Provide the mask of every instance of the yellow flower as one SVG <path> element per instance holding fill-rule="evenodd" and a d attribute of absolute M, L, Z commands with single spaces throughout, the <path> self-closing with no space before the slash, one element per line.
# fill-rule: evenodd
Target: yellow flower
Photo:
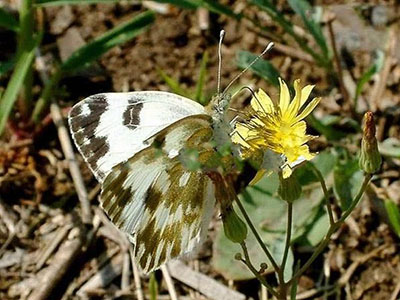
<path fill-rule="evenodd" d="M 300 87 L 300 80 L 294 81 L 295 96 L 291 102 L 289 90 L 286 84 L 283 80 L 279 79 L 280 85 L 280 97 L 279 104 L 273 102 L 269 96 L 264 91 L 260 89 L 251 100 L 251 109 L 246 115 L 245 120 L 236 123 L 234 132 L 232 136 L 233 142 L 241 145 L 241 153 L 244 158 L 254 157 L 256 156 L 260 157 L 260 152 L 265 157 L 271 158 L 271 155 L 264 155 L 269 150 L 284 157 L 284 162 L 280 167 L 283 172 L 283 178 L 291 176 L 292 168 L 300 162 L 306 160 L 311 160 L 315 154 L 309 152 L 309 149 L 306 143 L 315 137 L 306 134 L 306 123 L 302 120 L 309 115 L 319 102 L 321 98 L 314 98 L 307 106 L 305 104 L 314 86 L 308 85 L 303 88 Z M 265 173 L 265 169 L 262 164 L 263 173 L 258 175 Z M 271 162 L 263 162 L 268 164 L 271 165 Z"/>

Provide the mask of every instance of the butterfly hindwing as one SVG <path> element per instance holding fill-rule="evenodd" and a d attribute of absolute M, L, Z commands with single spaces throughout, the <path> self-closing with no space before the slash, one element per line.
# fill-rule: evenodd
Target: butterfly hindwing
<path fill-rule="evenodd" d="M 126 160 L 141 150 L 147 147 L 146 140 L 171 124 L 190 115 L 203 114 L 205 109 L 199 104 L 193 101 L 171 93 L 155 91 L 145 91 L 141 92 L 119 93 L 108 93 L 94 95 L 83 100 L 74 106 L 69 115 L 69 124 L 75 144 L 97 179 L 101 183 L 114 166 Z"/>
<path fill-rule="evenodd" d="M 101 196 L 102 206 L 116 226 L 126 232 L 135 246 L 135 255 L 145 273 L 155 269 L 168 260 L 194 251 L 206 234 L 215 201 L 214 186 L 210 178 L 200 170 L 188 170 L 182 162 L 181 152 L 190 149 L 195 150 L 200 155 L 207 154 L 212 151 L 208 145 L 212 136 L 211 121 L 209 115 L 196 115 L 179 120 L 147 140 L 151 145 L 137 153 L 126 161 L 116 165 L 105 179 Z"/>

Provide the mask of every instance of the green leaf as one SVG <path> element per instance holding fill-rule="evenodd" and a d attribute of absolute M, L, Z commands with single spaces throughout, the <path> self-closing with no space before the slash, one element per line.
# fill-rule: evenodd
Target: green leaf
<path fill-rule="evenodd" d="M 2 62 L 0 62 L 0 78 L 5 74 L 13 69 L 15 65 L 15 58 L 12 58 L 12 59 Z"/>
<path fill-rule="evenodd" d="M 278 70 L 269 62 L 261 58 L 257 62 L 250 67 L 253 72 L 262 78 L 268 81 L 275 86 L 279 86 L 279 80 L 280 74 Z M 237 51 L 237 57 L 236 62 L 239 67 L 244 69 L 258 56 L 248 51 Z"/>
<path fill-rule="evenodd" d="M 400 210 L 396 204 L 391 200 L 390 199 L 386 199 L 384 203 L 385 203 L 385 208 L 388 215 L 389 220 L 392 227 L 396 234 L 400 237 Z"/>
<path fill-rule="evenodd" d="M 312 114 L 310 114 L 306 119 L 307 123 L 316 130 L 322 135 L 326 137 L 328 140 L 333 141 L 340 140 L 340 139 L 345 137 L 347 135 L 344 132 L 337 130 L 330 125 L 325 125 L 322 121 L 318 119 Z"/>
<path fill-rule="evenodd" d="M 313 16 L 313 8 L 308 1 L 304 0 L 288 0 L 289 4 L 292 8 L 302 19 L 307 28 L 321 49 L 324 57 L 328 58 L 329 54 L 329 50 L 324 36 L 320 25 Z"/>
<path fill-rule="evenodd" d="M 15 31 L 15 32 L 19 31 L 19 23 L 18 21 L 13 15 L 2 8 L 0 8 L 0 27 L 3 27 L 9 30 Z"/>
<path fill-rule="evenodd" d="M 290 21 L 287 20 L 281 12 L 276 9 L 276 5 L 271 2 L 273 1 L 267 0 L 250 0 L 250 4 L 251 3 L 257 6 L 263 10 L 289 34 L 297 37 L 296 33 L 294 32 L 293 25 Z"/>
<path fill-rule="evenodd" d="M 274 196 L 278 187 L 278 177 L 274 175 L 263 177 L 256 185 L 247 187 L 243 193 L 239 196 L 247 212 L 265 243 L 278 263 L 282 260 L 285 239 L 287 203 Z M 225 278 L 235 280 L 247 280 L 255 277 L 244 264 L 234 259 L 235 254 L 241 252 L 240 246 L 228 240 L 223 233 L 222 226 L 219 227 L 217 234 L 212 262 L 215 269 L 222 274 Z M 296 200 L 293 204 L 293 230 L 292 241 L 305 233 L 305 229 L 314 218 L 319 209 L 320 204 L 324 196 L 319 188 L 313 190 L 307 190 L 300 199 Z M 267 260 L 265 254 L 257 242 L 253 234 L 249 232 L 246 242 L 249 250 L 250 257 L 254 266 L 258 268 L 262 262 L 266 262 L 271 268 L 271 264 Z M 290 250 L 285 272 L 285 278 L 290 278 L 292 273 L 293 261 L 293 254 Z"/>
<path fill-rule="evenodd" d="M 325 150 L 320 153 L 310 162 L 320 171 L 326 182 L 328 186 L 330 182 L 330 176 L 332 175 L 334 167 L 336 163 L 336 155 L 330 150 Z M 307 164 L 295 169 L 296 175 L 301 185 L 304 186 L 315 182 L 319 182 L 319 181 L 312 168 Z"/>
<path fill-rule="evenodd" d="M 168 3 L 184 9 L 197 9 L 199 6 L 200 8 L 200 2 L 202 1 L 194 0 L 155 0 L 155 2 L 164 3 Z"/>
<path fill-rule="evenodd" d="M 384 156 L 386 156 L 396 158 L 400 158 L 400 140 L 396 138 L 391 137 L 384 140 L 383 142 L 379 143 L 379 152 Z"/>
<path fill-rule="evenodd" d="M 157 300 L 158 292 L 158 283 L 155 274 L 155 272 L 153 272 L 150 274 L 149 285 L 149 289 L 150 299 L 153 300 Z"/>
<path fill-rule="evenodd" d="M 346 157 L 346 158 L 337 160 L 334 170 L 334 193 L 337 199 L 339 200 L 342 210 L 347 210 L 351 204 L 361 185 L 363 181 L 363 172 L 359 168 L 358 159 L 350 157 L 351 158 Z"/>
<path fill-rule="evenodd" d="M 160 75 L 165 82 L 169 87 L 173 93 L 189 98 L 190 98 L 190 91 L 188 91 L 182 87 L 181 86 L 179 82 L 165 73 L 164 71 L 159 68 L 157 68 L 157 70 Z"/>
<path fill-rule="evenodd" d="M 206 76 L 207 68 L 208 57 L 208 53 L 206 50 L 203 54 L 199 73 L 199 77 L 197 81 L 194 100 L 202 104 L 206 104 L 205 101 L 203 91 Z"/>
<path fill-rule="evenodd" d="M 154 12 L 148 11 L 139 15 L 124 23 L 117 26 L 74 52 L 72 54 L 61 66 L 62 71 L 71 71 L 82 67 L 96 59 L 115 46 L 122 44 L 132 39 L 146 30 L 155 20 Z"/>
<path fill-rule="evenodd" d="M 320 241 L 324 238 L 328 230 L 329 226 L 329 219 L 327 213 L 324 212 L 320 217 L 315 220 L 306 235 L 306 238 L 310 245 L 314 246 L 318 245 Z"/>
<path fill-rule="evenodd" d="M 39 36 L 36 40 L 32 41 L 32 44 L 30 48 L 20 53 L 19 57 L 14 70 L 9 81 L 6 89 L 3 96 L 0 101 L 0 135 L 3 133 L 5 126 L 14 104 L 17 99 L 18 93 L 24 82 L 26 76 L 30 69 L 35 55 L 35 51 L 38 44 L 40 40 Z"/>
<path fill-rule="evenodd" d="M 357 83 L 355 94 L 355 98 L 354 100 L 356 104 L 362 91 L 364 85 L 371 79 L 373 75 L 377 73 L 382 69 L 384 61 L 384 52 L 381 50 L 376 50 L 375 53 L 375 58 L 373 63 L 368 70 L 364 73 L 363 74 Z"/>

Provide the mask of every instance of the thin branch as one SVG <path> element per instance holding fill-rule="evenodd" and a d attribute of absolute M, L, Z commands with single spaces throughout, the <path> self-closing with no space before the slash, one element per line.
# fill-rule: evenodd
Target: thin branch
<path fill-rule="evenodd" d="M 272 255 L 266 246 L 263 241 L 252 222 L 245 209 L 241 203 L 239 198 L 237 197 L 236 193 L 233 193 L 234 197 L 235 200 L 239 208 L 247 223 L 257 240 L 259 244 L 265 253 L 273 267 L 276 273 L 279 273 L 280 269 L 278 265 L 274 259 Z"/>
<path fill-rule="evenodd" d="M 339 220 L 329 227 L 328 231 L 322 242 L 319 245 L 312 255 L 307 261 L 295 274 L 288 282 L 287 285 L 291 284 L 295 280 L 296 280 L 303 274 L 319 255 L 328 244 L 333 233 L 341 226 L 357 205 L 362 197 L 367 187 L 372 176 L 371 174 L 366 174 L 362 185 L 359 191 L 348 210 L 345 212 Z"/>
<path fill-rule="evenodd" d="M 337 69 L 339 84 L 342 95 L 345 102 L 348 103 L 350 110 L 353 115 L 355 115 L 354 107 L 348 92 L 345 86 L 344 81 L 344 76 L 339 53 L 337 49 L 337 46 L 332 24 L 336 16 L 332 15 L 329 21 L 327 22 L 329 35 L 333 49 L 334 59 Z"/>
<path fill-rule="evenodd" d="M 243 242 L 239 245 L 241 245 L 244 255 L 245 259 L 243 260 L 244 259 L 241 260 L 264 286 L 267 288 L 270 293 L 276 297 L 278 297 L 278 295 L 277 293 L 272 286 L 268 284 L 268 283 L 265 279 L 256 269 L 251 262 L 245 242 Z"/>
<path fill-rule="evenodd" d="M 324 179 L 322 174 L 319 170 L 313 163 L 309 162 L 308 164 L 312 169 L 320 182 L 324 195 L 327 210 L 330 222 L 331 227 L 335 222 L 332 209 L 331 204 L 329 200 L 329 195 L 327 187 Z"/>
<path fill-rule="evenodd" d="M 285 266 L 287 261 L 290 245 L 292 230 L 293 209 L 293 205 L 292 203 L 288 203 L 287 223 L 286 236 L 285 247 L 280 270 L 280 274 L 279 275 L 281 284 L 285 284 L 284 278 L 284 274 Z"/>

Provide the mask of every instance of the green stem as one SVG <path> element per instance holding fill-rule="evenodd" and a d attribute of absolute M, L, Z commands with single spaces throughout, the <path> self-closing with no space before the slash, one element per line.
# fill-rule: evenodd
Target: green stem
<path fill-rule="evenodd" d="M 51 99 L 53 95 L 55 87 L 57 86 L 62 77 L 62 73 L 61 68 L 58 68 L 56 72 L 46 84 L 39 99 L 36 104 L 31 117 L 33 121 L 37 124 L 40 120 L 40 118 L 44 111 L 48 109 L 50 102 Z"/>
<path fill-rule="evenodd" d="M 324 179 L 322 174 L 319 170 L 319 169 L 315 167 L 313 163 L 309 162 L 308 163 L 308 164 L 313 170 L 317 177 L 320 182 L 324 195 L 327 210 L 330 222 L 331 227 L 335 222 L 332 210 L 331 204 L 329 200 L 329 195 L 327 187 Z"/>
<path fill-rule="evenodd" d="M 285 284 L 284 278 L 284 274 L 285 266 L 287 261 L 290 245 L 292 230 L 293 209 L 293 205 L 292 203 L 288 203 L 287 223 L 286 238 L 284 252 L 279 276 L 280 284 Z"/>
<path fill-rule="evenodd" d="M 366 174 L 362 185 L 358 193 L 352 202 L 352 203 L 348 210 L 346 210 L 339 220 L 330 226 L 326 235 L 323 240 L 316 249 L 312 255 L 307 261 L 295 274 L 288 282 L 288 285 L 292 283 L 293 281 L 298 279 L 308 268 L 320 254 L 329 243 L 332 235 L 344 222 L 354 209 L 357 205 L 361 199 L 367 187 L 372 176 L 371 174 Z"/>
<path fill-rule="evenodd" d="M 250 257 L 248 253 L 247 247 L 244 241 L 241 244 L 240 242 L 241 247 L 242 247 L 245 258 L 245 260 L 242 260 L 242 261 L 256 277 L 260 282 L 262 284 L 267 288 L 270 293 L 276 297 L 278 297 L 278 295 L 272 286 L 268 284 L 268 283 L 265 279 L 256 269 L 253 265 L 250 259 Z"/>
<path fill-rule="evenodd" d="M 18 43 L 17 58 L 23 53 L 30 50 L 34 43 L 34 34 L 33 30 L 34 26 L 34 9 L 32 0 L 23 0 L 20 7 L 19 15 L 20 29 L 18 39 Z M 33 76 L 32 61 L 29 64 L 29 69 L 25 77 L 24 82 L 18 102 L 18 108 L 21 114 L 25 118 L 27 118 L 31 107 L 32 102 L 32 98 Z"/>
<path fill-rule="evenodd" d="M 278 265 L 271 254 L 261 238 L 251 220 L 236 194 L 237 193 L 233 193 L 234 195 L 235 200 L 239 208 L 247 223 L 257 240 L 259 244 L 265 253 L 273 267 L 276 273 L 279 274 L 280 269 Z"/>

